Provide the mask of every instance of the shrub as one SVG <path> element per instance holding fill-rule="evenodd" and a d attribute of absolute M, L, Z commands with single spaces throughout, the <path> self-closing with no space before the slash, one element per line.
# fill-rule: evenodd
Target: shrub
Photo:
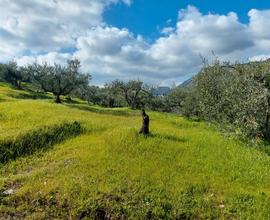
<path fill-rule="evenodd" d="M 261 63 L 238 64 L 232 65 L 228 63 L 221 64 L 221 63 L 217 61 L 211 66 L 205 66 L 199 74 L 197 78 L 197 84 L 198 102 L 200 109 L 201 116 L 208 121 L 213 121 L 224 124 L 228 124 L 246 137 L 255 137 L 259 135 L 267 137 L 269 130 L 267 127 L 269 123 L 269 119 L 267 117 L 268 108 L 269 104 L 267 102 L 268 90 L 262 82 L 255 77 L 258 73 L 257 70 Z"/>

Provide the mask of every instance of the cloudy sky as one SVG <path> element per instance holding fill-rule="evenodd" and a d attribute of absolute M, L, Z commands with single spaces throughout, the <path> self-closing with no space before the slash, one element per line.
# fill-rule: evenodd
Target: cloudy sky
<path fill-rule="evenodd" d="M 211 60 L 213 50 L 220 59 L 225 60 L 245 62 L 249 60 L 259 60 L 270 57 L 270 0 L 264 0 L 207 0 L 195 0 L 191 1 L 183 0 L 65 0 L 0 0 L 0 62 L 17 61 L 19 65 L 35 62 L 65 63 L 66 59 L 77 57 L 81 62 L 83 71 L 90 73 L 93 77 L 92 83 L 99 85 L 116 78 L 125 79 L 140 79 L 157 85 L 170 85 L 174 82 L 178 83 L 182 82 L 198 72 L 202 64 L 200 55 Z"/>

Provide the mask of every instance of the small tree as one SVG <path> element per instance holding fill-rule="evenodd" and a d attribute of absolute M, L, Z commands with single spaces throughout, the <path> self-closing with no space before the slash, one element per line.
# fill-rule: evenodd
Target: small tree
<path fill-rule="evenodd" d="M 88 86 L 81 86 L 77 89 L 76 89 L 74 93 L 75 95 L 76 96 L 88 102 L 89 103 L 97 104 L 101 104 L 102 98 L 103 100 L 103 95 L 100 93 L 102 93 L 102 89 L 97 86 L 92 86 L 86 85 Z"/>
<path fill-rule="evenodd" d="M 110 87 L 111 89 L 121 93 L 125 99 L 125 100 L 130 108 L 135 109 L 138 107 L 139 102 L 139 98 L 141 94 L 147 92 L 144 88 L 143 82 L 142 82 L 138 80 L 131 80 L 127 82 L 125 82 L 120 80 L 116 80 L 107 85 L 107 87 Z"/>
<path fill-rule="evenodd" d="M 68 95 L 72 93 L 72 91 L 81 86 L 89 85 L 88 84 L 91 77 L 89 74 L 83 74 L 79 72 L 80 66 L 80 62 L 76 59 L 67 61 L 67 66 L 63 66 L 56 64 L 53 66 L 48 65 L 47 63 L 40 65 L 36 63 L 28 67 L 30 72 L 31 72 L 33 80 L 39 85 L 42 90 L 46 92 L 50 92 L 54 94 L 56 103 L 61 103 L 60 96 L 64 95 Z"/>
<path fill-rule="evenodd" d="M 21 71 L 16 62 L 11 62 L 7 64 L 1 64 L 0 69 L 0 76 L 1 80 L 9 83 L 16 87 L 16 88 L 21 89 L 21 83 L 23 82 L 24 78 L 23 72 Z"/>

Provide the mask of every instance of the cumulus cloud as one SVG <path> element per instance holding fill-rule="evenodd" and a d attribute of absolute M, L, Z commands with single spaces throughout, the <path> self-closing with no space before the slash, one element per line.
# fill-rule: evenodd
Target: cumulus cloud
<path fill-rule="evenodd" d="M 259 40 L 264 39 L 268 41 L 270 40 L 270 22 L 269 24 L 270 16 L 270 10 L 266 10 L 262 11 L 254 9 L 251 9 L 248 14 L 250 18 L 250 29 L 254 36 L 258 38 Z"/>
<path fill-rule="evenodd" d="M 236 14 L 232 12 L 227 15 L 217 15 L 213 14 L 203 15 L 195 8 L 190 5 L 187 10 L 181 10 L 182 18 L 177 24 L 177 35 L 184 40 L 195 50 L 200 53 L 211 50 L 215 51 L 219 54 L 228 53 L 238 50 L 242 50 L 251 46 L 253 46 L 253 40 L 248 32 L 248 29 L 246 25 L 240 23 Z"/>
<path fill-rule="evenodd" d="M 99 25 L 103 22 L 102 18 L 102 14 L 106 6 L 112 3 L 117 3 L 119 0 L 64 0 L 48 0 L 44 1 L 36 0 L 0 0 L 0 6 L 1 10 L 0 17 L 0 39 L 1 41 L 0 50 L 6 59 L 10 59 L 10 53 L 7 51 L 14 51 L 17 56 L 18 51 L 31 50 L 32 53 L 48 52 L 60 50 L 62 48 L 68 47 L 75 44 L 78 37 L 85 34 L 86 30 L 93 26 Z M 123 0 L 127 4 L 131 4 L 131 1 Z"/>
<path fill-rule="evenodd" d="M 42 55 L 30 56 L 24 56 L 18 57 L 15 59 L 17 62 L 19 66 L 24 66 L 28 64 L 35 63 L 41 64 L 46 63 L 52 65 L 55 63 L 63 65 L 65 65 L 67 60 L 73 58 L 73 55 L 69 53 L 63 53 L 51 52 Z"/>
<path fill-rule="evenodd" d="M 244 24 L 239 21 L 237 14 L 233 12 L 223 15 L 209 13 L 204 15 L 195 7 L 189 6 L 185 9 L 180 10 L 177 23 L 173 26 L 170 21 L 163 30 L 163 35 L 151 44 L 141 36 L 136 36 L 127 29 L 121 29 L 104 24 L 102 20 L 102 13 L 106 5 L 119 2 L 115 0 L 94 0 L 88 1 L 84 0 L 74 1 L 49 1 L 43 2 L 31 0 L 36 6 L 28 10 L 36 16 L 24 17 L 23 12 L 19 17 L 7 16 L 0 15 L 0 38 L 7 42 L 7 47 L 0 46 L 0 51 L 11 57 L 8 48 L 13 46 L 17 61 L 22 65 L 33 61 L 62 62 L 67 58 L 76 57 L 80 59 L 84 70 L 92 74 L 94 79 L 94 83 L 101 84 L 109 80 L 117 78 L 125 79 L 138 78 L 154 83 L 160 83 L 176 81 L 182 81 L 198 71 L 201 67 L 200 55 L 209 58 L 213 51 L 223 60 L 233 60 L 247 61 L 267 57 L 269 53 L 270 43 L 270 29 L 269 25 L 270 11 L 251 10 L 248 15 L 250 19 L 249 24 Z M 29 0 L 13 0 L 9 10 L 16 11 L 19 7 L 15 2 L 21 5 L 29 3 Z M 66 47 L 72 47 L 76 48 L 75 52 L 61 53 L 56 51 Z M 31 55 L 17 55 L 25 49 L 31 50 Z M 121 0 L 126 4 L 131 4 L 130 0 Z M 65 15 L 71 15 L 67 19 Z M 38 52 L 44 52 L 40 56 Z M 56 5 L 61 3 L 66 5 Z"/>
<path fill-rule="evenodd" d="M 85 67 L 92 71 L 97 75 L 107 76 L 113 78 L 117 77 L 126 78 L 138 77 L 153 82 L 162 82 L 175 79 L 184 78 L 191 74 L 197 73 L 201 66 L 201 60 L 200 56 L 209 57 L 213 51 L 223 58 L 229 56 L 237 58 L 241 56 L 247 50 L 255 46 L 248 26 L 240 23 L 236 14 L 231 12 L 227 15 L 215 15 L 213 14 L 203 15 L 194 7 L 190 6 L 186 9 L 180 11 L 179 19 L 175 27 L 169 31 L 165 37 L 161 37 L 151 44 L 147 43 L 142 37 L 136 37 L 126 29 L 120 29 L 112 27 L 100 27 L 90 30 L 86 36 L 79 38 L 77 46 L 78 50 L 75 55 L 83 61 Z"/>
<path fill-rule="evenodd" d="M 171 34 L 175 29 L 174 27 L 164 27 L 161 31 L 162 34 L 167 35 Z"/>
<path fill-rule="evenodd" d="M 270 58 L 270 54 L 267 55 L 265 54 L 262 55 L 254 56 L 249 59 L 251 61 L 262 61 L 266 60 Z"/>
<path fill-rule="evenodd" d="M 270 48 L 270 25 L 269 21 L 270 17 L 270 10 L 266 10 L 262 11 L 254 9 L 252 9 L 248 14 L 250 18 L 250 30 L 253 36 L 254 40 L 258 46 L 259 47 L 264 49 L 265 50 L 269 50 Z"/>

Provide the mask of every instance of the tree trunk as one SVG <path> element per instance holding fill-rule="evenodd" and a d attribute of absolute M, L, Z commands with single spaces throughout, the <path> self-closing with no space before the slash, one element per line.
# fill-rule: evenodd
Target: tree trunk
<path fill-rule="evenodd" d="M 134 99 L 131 104 L 131 107 L 133 110 L 136 109 L 137 105 L 136 107 L 136 101 Z"/>
<path fill-rule="evenodd" d="M 22 89 L 21 82 L 22 81 L 18 80 L 16 81 L 17 87 L 17 88 L 21 90 Z"/>
<path fill-rule="evenodd" d="M 143 113 L 142 116 L 142 126 L 139 132 L 141 134 L 148 135 L 149 133 L 149 120 L 150 122 L 149 117 L 147 114 Z"/>
<path fill-rule="evenodd" d="M 56 94 L 55 97 L 55 103 L 61 103 L 60 95 L 58 94 Z"/>
<path fill-rule="evenodd" d="M 124 91 L 125 97 L 125 99 L 129 107 L 131 107 L 131 103 L 128 96 L 127 91 Z"/>
<path fill-rule="evenodd" d="M 132 109 L 136 109 L 137 107 L 137 99 L 138 93 L 136 93 L 134 97 L 132 97 L 131 103 L 131 107 Z"/>
<path fill-rule="evenodd" d="M 110 108 L 113 108 L 115 103 L 115 100 L 113 98 L 109 98 L 109 100 L 108 104 Z"/>
<path fill-rule="evenodd" d="M 267 140 L 269 140 L 270 137 L 269 130 L 270 114 L 270 97 L 267 97 L 267 111 L 265 123 L 265 133 L 264 135 Z"/>

